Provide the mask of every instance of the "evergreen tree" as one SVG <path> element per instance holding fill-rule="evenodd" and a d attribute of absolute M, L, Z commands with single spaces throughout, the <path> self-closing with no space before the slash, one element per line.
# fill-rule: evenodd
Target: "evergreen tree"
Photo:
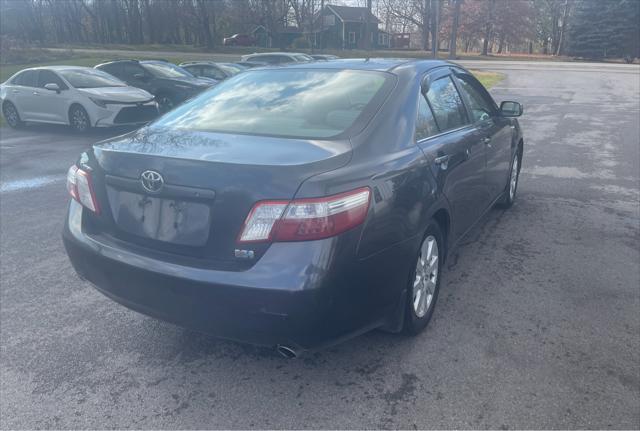
<path fill-rule="evenodd" d="M 640 0 L 582 0 L 576 4 L 575 14 L 570 27 L 568 53 L 576 57 L 595 58 L 620 57 L 638 57 L 640 53 Z"/>

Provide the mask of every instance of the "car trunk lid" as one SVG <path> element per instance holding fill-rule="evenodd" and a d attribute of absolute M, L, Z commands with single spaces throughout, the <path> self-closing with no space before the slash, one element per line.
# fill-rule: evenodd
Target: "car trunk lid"
<path fill-rule="evenodd" d="M 351 148 L 349 141 L 324 141 L 203 132 L 190 132 L 175 130 L 152 130 L 147 128 L 139 131 L 103 142 L 94 146 L 96 182 L 103 185 L 102 200 L 105 208 L 100 225 L 102 231 L 127 242 L 167 252 L 220 262 L 235 262 L 236 239 L 252 206 L 260 200 L 288 200 L 293 198 L 301 183 L 308 177 L 344 166 L 350 160 Z M 161 175 L 162 186 L 155 192 L 152 183 L 144 183 L 143 173 L 152 176 Z M 256 244 L 252 249 L 254 257 L 259 258 L 268 245 Z"/>

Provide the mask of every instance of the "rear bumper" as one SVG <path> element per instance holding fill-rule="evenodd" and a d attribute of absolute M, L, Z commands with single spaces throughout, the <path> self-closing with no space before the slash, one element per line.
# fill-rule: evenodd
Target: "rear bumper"
<path fill-rule="evenodd" d="M 339 238 L 301 243 L 274 244 L 251 269 L 238 272 L 214 270 L 180 265 L 132 253 L 97 240 L 83 233 L 81 227 L 81 206 L 72 201 L 63 234 L 65 247 L 76 272 L 108 297 L 138 312 L 219 337 L 264 346 L 286 345 L 302 350 L 318 348 L 385 324 L 395 313 L 399 297 L 398 272 L 391 271 L 388 252 L 360 262 L 340 249 Z M 394 256 L 401 248 L 393 248 Z"/>

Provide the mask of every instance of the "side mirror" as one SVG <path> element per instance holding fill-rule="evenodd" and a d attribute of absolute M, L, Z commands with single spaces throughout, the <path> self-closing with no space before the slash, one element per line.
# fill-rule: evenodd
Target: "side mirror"
<path fill-rule="evenodd" d="M 503 101 L 500 106 L 500 112 L 502 116 L 507 117 L 520 117 L 523 113 L 523 107 L 520 103 L 513 101 Z"/>
<path fill-rule="evenodd" d="M 54 91 L 57 93 L 61 93 L 59 92 L 61 91 L 59 85 L 55 83 L 48 83 L 43 87 L 47 90 Z"/>

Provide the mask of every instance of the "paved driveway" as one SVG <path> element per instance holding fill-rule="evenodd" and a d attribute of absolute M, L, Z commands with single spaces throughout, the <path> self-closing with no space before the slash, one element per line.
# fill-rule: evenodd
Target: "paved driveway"
<path fill-rule="evenodd" d="M 63 175 L 77 154 L 110 131 L 77 138 L 61 128 L 37 127 L 18 132 L 0 128 L 0 278 L 1 428 L 415 428 L 640 428 L 640 210 L 639 206 L 640 142 L 640 74 L 637 67 L 535 65 L 521 69 L 493 63 L 492 68 L 503 68 L 508 78 L 492 91 L 498 99 L 517 99 L 524 103 L 525 156 L 518 201 L 510 211 L 493 210 L 449 261 L 438 306 L 430 328 L 416 339 L 374 332 L 300 360 L 285 360 L 266 350 L 220 341 L 136 314 L 108 300 L 75 276 L 63 251 L 60 234 L 67 198 Z"/>

